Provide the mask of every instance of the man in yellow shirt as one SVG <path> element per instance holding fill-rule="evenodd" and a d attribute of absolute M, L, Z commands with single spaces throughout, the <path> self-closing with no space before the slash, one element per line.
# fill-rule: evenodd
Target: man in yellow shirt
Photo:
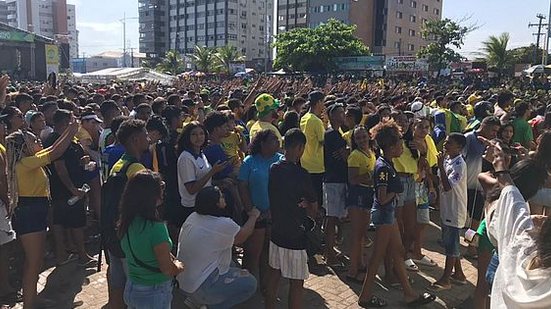
<path fill-rule="evenodd" d="M 325 108 L 323 103 L 324 95 L 321 91 L 314 91 L 309 94 L 309 111 L 300 119 L 300 128 L 306 136 L 307 141 L 305 147 L 304 153 L 301 158 L 301 165 L 308 171 L 311 176 L 313 185 L 317 195 L 318 202 L 321 202 L 323 197 L 322 190 L 323 176 L 325 171 L 324 162 L 324 140 L 325 128 L 321 116 L 323 113 Z"/>
<path fill-rule="evenodd" d="M 273 121 L 277 120 L 278 116 L 277 114 L 277 110 L 279 106 L 279 101 L 269 94 L 264 93 L 255 98 L 255 105 L 257 109 L 258 116 L 258 120 L 251 126 L 249 134 L 250 134 L 250 140 L 252 141 L 257 133 L 265 129 L 273 131 L 278 138 L 281 147 L 282 145 L 282 137 L 277 127 L 273 125 Z"/>

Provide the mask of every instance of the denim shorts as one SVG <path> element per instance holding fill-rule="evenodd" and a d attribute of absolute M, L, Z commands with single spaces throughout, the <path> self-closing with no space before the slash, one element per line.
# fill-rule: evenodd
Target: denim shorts
<path fill-rule="evenodd" d="M 408 202 L 415 202 L 416 200 L 416 188 L 415 181 L 413 176 L 400 176 L 399 175 L 400 179 L 401 184 L 402 182 L 403 192 L 398 195 L 398 197 L 396 205 L 398 207 L 403 207 L 404 204 Z"/>
<path fill-rule="evenodd" d="M 39 232 L 45 232 L 47 229 L 47 223 L 49 204 L 50 203 L 47 197 L 19 197 L 18 206 L 15 208 L 12 220 L 12 224 L 17 236 L 19 236 L 30 233 Z"/>
<path fill-rule="evenodd" d="M 173 295 L 172 293 L 173 287 L 173 281 L 169 280 L 163 283 L 152 285 L 145 285 L 134 283 L 130 280 L 127 280 L 124 292 L 124 300 L 129 309 L 170 309 Z"/>
<path fill-rule="evenodd" d="M 446 225 L 442 225 L 442 244 L 445 250 L 445 255 L 449 257 L 456 257 L 454 258 L 460 257 L 460 235 L 461 229 L 459 228 L 448 226 Z"/>
<path fill-rule="evenodd" d="M 499 258 L 498 253 L 494 250 L 492 257 L 488 266 L 487 271 L 485 275 L 485 278 L 490 287 L 493 285 L 495 274 L 499 265 Z"/>
<path fill-rule="evenodd" d="M 109 259 L 108 264 L 109 265 L 107 270 L 108 274 L 109 286 L 116 289 L 124 289 L 126 284 L 128 271 L 127 268 L 126 259 L 117 257 L 106 250 Z"/>
<path fill-rule="evenodd" d="M 420 224 L 429 224 L 430 222 L 430 215 L 429 204 L 427 203 L 423 203 L 425 204 L 421 204 L 417 205 L 417 223 Z"/>
<path fill-rule="evenodd" d="M 374 191 L 372 187 L 367 187 L 356 185 L 349 187 L 347 202 L 347 207 L 354 207 L 368 210 L 372 208 Z"/>
<path fill-rule="evenodd" d="M 390 225 L 394 224 L 395 220 L 395 211 L 393 207 L 385 206 L 390 209 L 371 208 L 371 219 L 372 223 L 376 226 L 385 225 Z"/>
<path fill-rule="evenodd" d="M 326 211 L 326 215 L 330 217 L 342 218 L 346 217 L 347 212 L 346 208 L 347 188 L 346 183 L 323 183 L 323 206 Z"/>

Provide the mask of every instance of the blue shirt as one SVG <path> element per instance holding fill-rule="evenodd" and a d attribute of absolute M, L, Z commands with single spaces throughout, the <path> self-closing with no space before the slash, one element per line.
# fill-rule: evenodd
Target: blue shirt
<path fill-rule="evenodd" d="M 247 182 L 253 205 L 255 207 L 260 211 L 263 212 L 267 211 L 270 207 L 268 190 L 269 178 L 269 171 L 272 164 L 278 162 L 283 159 L 283 155 L 277 152 L 273 157 L 266 159 L 259 154 L 253 155 L 248 155 L 244 160 L 239 172 L 238 179 Z"/>
<path fill-rule="evenodd" d="M 120 144 L 114 144 L 116 145 L 111 145 L 106 147 L 103 154 L 108 165 L 108 169 L 106 170 L 110 171 L 117 161 L 121 158 L 125 151 L 124 145 Z"/>
<path fill-rule="evenodd" d="M 389 162 L 381 156 L 376 160 L 373 176 L 374 185 L 375 191 L 374 198 L 373 209 L 378 209 L 388 211 L 394 210 L 396 202 L 396 197 L 389 202 L 385 204 L 381 204 L 378 199 L 378 187 L 386 187 L 387 193 L 393 192 L 396 193 L 403 193 L 403 187 L 399 177 L 396 171 L 393 166 L 392 162 Z"/>
<path fill-rule="evenodd" d="M 228 157 L 223 149 L 221 144 L 211 144 L 206 147 L 203 151 L 204 154 L 207 158 L 211 166 L 213 166 L 218 162 L 224 162 L 228 161 Z M 228 163 L 224 169 L 213 176 L 213 179 L 218 179 L 216 180 L 227 178 L 231 173 L 234 167 Z"/>

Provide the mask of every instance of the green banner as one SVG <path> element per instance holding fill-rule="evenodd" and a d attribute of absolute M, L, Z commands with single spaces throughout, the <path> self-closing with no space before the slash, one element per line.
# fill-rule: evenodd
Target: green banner
<path fill-rule="evenodd" d="M 15 31 L 1 31 L 0 29 L 0 40 L 8 41 L 23 42 L 34 42 L 34 38 L 33 34 L 23 32 Z"/>

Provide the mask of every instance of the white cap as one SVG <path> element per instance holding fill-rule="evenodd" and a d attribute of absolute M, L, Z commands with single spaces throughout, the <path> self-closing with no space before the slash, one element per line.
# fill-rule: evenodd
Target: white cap
<path fill-rule="evenodd" d="M 410 107 L 410 110 L 414 113 L 415 117 L 426 117 L 428 116 L 430 111 L 428 107 L 421 102 L 420 101 L 416 101 L 412 103 Z"/>

